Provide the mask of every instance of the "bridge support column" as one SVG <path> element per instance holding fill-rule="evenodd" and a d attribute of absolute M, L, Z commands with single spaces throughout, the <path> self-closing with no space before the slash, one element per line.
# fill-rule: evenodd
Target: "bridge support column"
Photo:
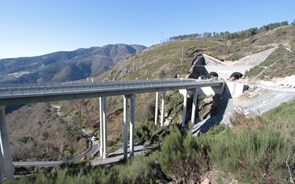
<path fill-rule="evenodd" d="M 195 122 L 196 120 L 196 115 L 197 103 L 198 93 L 198 89 L 197 87 L 194 91 L 193 101 L 192 106 L 192 110 L 191 121 L 193 125 L 197 122 Z"/>
<path fill-rule="evenodd" d="M 131 101 L 130 116 L 130 157 L 134 156 L 134 137 L 135 115 L 135 100 L 136 96 L 135 95 L 131 95 L 130 97 Z"/>
<path fill-rule="evenodd" d="M 130 121 L 130 138 L 129 143 L 130 157 L 134 156 L 134 135 L 135 117 L 135 102 L 136 96 L 134 95 L 124 95 L 124 102 L 123 109 L 124 109 L 123 113 L 124 117 L 123 116 L 124 126 L 124 135 L 123 154 L 123 158 L 126 159 L 127 157 L 128 138 L 128 99 L 130 99 Z"/>
<path fill-rule="evenodd" d="M 128 122 L 127 124 L 128 120 L 128 97 L 125 95 L 123 95 L 124 101 L 123 107 L 124 111 L 123 114 L 124 118 L 123 116 L 124 126 L 124 137 L 123 152 L 123 158 L 126 159 L 127 159 L 127 155 L 128 139 Z"/>
<path fill-rule="evenodd" d="M 224 94 L 225 90 L 226 82 L 223 82 L 222 86 L 222 90 L 221 94 Z"/>
<path fill-rule="evenodd" d="M 185 125 L 186 118 L 187 108 L 187 90 L 186 88 L 184 95 L 183 109 L 182 122 L 182 126 L 184 129 Z"/>
<path fill-rule="evenodd" d="M 103 144 L 104 147 L 103 150 L 104 148 L 103 153 L 103 158 L 107 158 L 107 153 L 108 155 L 107 150 L 107 114 L 106 101 L 106 97 L 101 98 L 103 99 L 103 127 L 104 137 L 103 141 L 104 139 Z"/>
<path fill-rule="evenodd" d="M 103 107 L 102 103 L 103 103 L 102 97 L 99 98 L 100 112 L 100 157 L 104 156 L 103 155 L 103 140 L 104 136 L 103 127 Z"/>
<path fill-rule="evenodd" d="M 107 118 L 106 101 L 106 97 L 100 97 L 100 130 L 100 156 L 104 157 L 102 158 L 107 158 Z"/>
<path fill-rule="evenodd" d="M 158 115 L 159 116 L 158 112 L 159 102 L 159 92 L 156 92 L 156 97 L 155 112 L 155 125 L 159 124 L 158 123 L 158 117 L 159 119 Z"/>
<path fill-rule="evenodd" d="M 161 116 L 161 126 L 165 125 L 164 124 L 165 118 L 165 107 L 166 95 L 166 91 L 163 91 L 162 100 Z"/>
<path fill-rule="evenodd" d="M 4 171 L 3 167 L 4 167 L 3 163 L 2 152 L 1 145 L 0 148 L 0 154 L 1 152 L 0 157 L 0 183 L 3 183 L 4 181 Z"/>
<path fill-rule="evenodd" d="M 4 177 L 5 176 L 7 180 L 13 180 L 14 178 L 14 167 L 12 161 L 12 156 L 10 150 L 8 136 L 6 125 L 5 116 L 5 108 L 4 106 L 0 106 L 0 148 L 1 153 L 0 154 L 1 155 L 0 158 L 1 159 L 0 164 L 1 164 L 0 167 L 2 168 L 0 171 L 2 172 L 0 176 L 2 180 Z M 0 182 L 1 183 L 2 183 L 1 179 Z"/>

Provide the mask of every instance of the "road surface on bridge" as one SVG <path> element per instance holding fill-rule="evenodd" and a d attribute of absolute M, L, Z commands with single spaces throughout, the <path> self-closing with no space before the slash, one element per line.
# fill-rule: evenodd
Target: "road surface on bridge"
<path fill-rule="evenodd" d="M 153 92 L 173 90 L 186 89 L 193 89 L 199 87 L 204 87 L 208 86 L 215 87 L 222 86 L 225 81 L 217 80 L 206 80 L 184 79 L 159 79 L 157 80 L 145 80 L 123 81 L 94 82 L 66 83 L 58 83 L 36 84 L 12 85 L 13 84 L 0 85 L 0 105 L 17 104 L 24 104 L 42 102 L 54 101 L 69 100 L 87 98 L 92 98 L 109 96 L 128 95 L 140 93 L 144 93 Z"/>

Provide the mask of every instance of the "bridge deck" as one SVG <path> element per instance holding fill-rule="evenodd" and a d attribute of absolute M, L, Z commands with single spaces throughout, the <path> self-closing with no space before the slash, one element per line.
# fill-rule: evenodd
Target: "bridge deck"
<path fill-rule="evenodd" d="M 221 86 L 225 81 L 200 80 L 188 79 L 162 79 L 160 80 L 144 80 L 122 81 L 95 82 L 71 83 L 58 83 L 36 84 L 13 85 L 13 84 L 4 85 L 0 85 L 0 105 L 15 104 L 22 104 L 53 101 L 69 100 L 85 98 L 93 98 L 107 96 L 128 95 L 140 93 L 144 93 L 168 90 L 191 89 L 199 87 L 211 86 L 212 87 L 217 86 Z"/>

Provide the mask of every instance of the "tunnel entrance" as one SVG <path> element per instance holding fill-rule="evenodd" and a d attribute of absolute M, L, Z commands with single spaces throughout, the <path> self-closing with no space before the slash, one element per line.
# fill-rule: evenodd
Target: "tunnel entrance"
<path fill-rule="evenodd" d="M 229 80 L 235 81 L 236 80 L 240 80 L 238 79 L 242 78 L 243 74 L 239 72 L 235 72 L 231 74 Z"/>
<path fill-rule="evenodd" d="M 217 80 L 218 78 L 218 73 L 216 72 L 210 72 L 208 76 L 209 79 Z"/>

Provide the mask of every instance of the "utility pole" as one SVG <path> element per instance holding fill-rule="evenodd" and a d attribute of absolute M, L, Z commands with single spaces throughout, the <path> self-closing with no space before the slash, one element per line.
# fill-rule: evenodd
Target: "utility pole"
<path fill-rule="evenodd" d="M 181 63 L 181 67 L 183 63 L 183 56 L 184 48 L 182 46 L 182 52 Z"/>

